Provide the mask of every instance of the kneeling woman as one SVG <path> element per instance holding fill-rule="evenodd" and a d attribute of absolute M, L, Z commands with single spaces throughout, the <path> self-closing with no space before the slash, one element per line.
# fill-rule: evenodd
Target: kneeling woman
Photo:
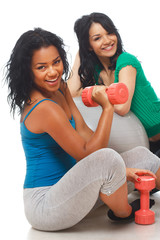
<path fill-rule="evenodd" d="M 107 148 L 114 109 L 108 100 L 105 92 L 106 86 L 95 86 L 92 98 L 102 107 L 102 113 L 96 130 L 94 133 L 88 128 L 73 101 L 66 83 L 64 81 L 68 75 L 68 64 L 62 40 L 54 34 L 38 28 L 24 33 L 19 39 L 16 44 L 7 65 L 7 71 L 6 80 L 8 84 L 10 92 L 8 96 L 11 104 L 11 109 L 14 114 L 17 106 L 21 115 L 20 125 L 21 129 L 22 142 L 26 158 L 27 164 L 26 176 L 24 184 L 24 203 L 26 216 L 31 225 L 35 228 L 41 230 L 54 231 L 68 228 L 73 226 L 86 216 L 94 206 L 99 196 L 106 205 L 111 209 L 109 217 L 116 220 L 127 220 L 134 217 L 134 213 L 139 207 L 139 200 L 129 204 L 127 198 L 128 192 L 133 190 L 135 184 L 130 184 L 129 190 L 127 187 L 127 180 L 131 182 L 138 181 L 139 175 L 146 174 L 156 177 L 157 188 L 160 188 L 160 160 L 148 150 L 144 148 L 137 148 L 125 153 L 121 156 L 113 150 Z"/>

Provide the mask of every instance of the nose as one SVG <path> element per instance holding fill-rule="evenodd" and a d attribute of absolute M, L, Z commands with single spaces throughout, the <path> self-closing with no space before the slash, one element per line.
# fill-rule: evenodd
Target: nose
<path fill-rule="evenodd" d="M 56 76 L 57 76 L 57 71 L 54 66 L 50 66 L 48 69 L 48 73 L 47 71 L 48 75 L 49 76 L 53 76 L 51 77 Z"/>
<path fill-rule="evenodd" d="M 111 40 L 110 39 L 108 35 L 104 35 L 103 38 L 103 43 L 105 44 L 109 44 Z"/>

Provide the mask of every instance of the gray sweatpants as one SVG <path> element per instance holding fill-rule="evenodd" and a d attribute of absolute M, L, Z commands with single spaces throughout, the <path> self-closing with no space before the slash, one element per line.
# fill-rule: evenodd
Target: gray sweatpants
<path fill-rule="evenodd" d="M 126 167 L 133 168 L 148 169 L 155 173 L 156 173 L 160 165 L 160 159 L 154 155 L 147 149 L 143 147 L 137 147 L 120 155 L 112 149 L 102 149 L 95 152 L 80 161 L 65 174 L 55 185 L 47 187 L 41 187 L 29 189 L 24 189 L 24 203 L 26 216 L 30 224 L 37 229 L 47 231 L 55 231 L 65 229 L 74 226 L 88 214 L 95 205 L 99 196 L 99 191 L 109 196 L 125 183 L 126 179 Z M 128 192 L 130 193 L 134 188 L 134 184 L 130 182 L 128 184 Z"/>

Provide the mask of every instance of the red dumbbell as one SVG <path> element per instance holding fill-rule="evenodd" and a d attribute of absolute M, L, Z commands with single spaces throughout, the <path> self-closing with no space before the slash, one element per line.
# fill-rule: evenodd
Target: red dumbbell
<path fill-rule="evenodd" d="M 110 85 L 108 89 L 106 89 L 106 92 L 108 96 L 109 101 L 113 104 L 121 104 L 125 103 L 128 99 L 128 97 L 129 95 L 127 86 L 123 83 L 114 83 Z M 85 106 L 86 105 L 88 107 L 94 107 L 98 106 L 98 104 L 92 100 L 92 91 L 94 86 L 90 86 L 92 87 L 86 87 L 82 92 L 82 100 Z"/>
<path fill-rule="evenodd" d="M 135 188 L 139 190 L 140 192 L 140 210 L 136 211 L 135 214 L 135 222 L 138 224 L 153 224 L 155 221 L 155 213 L 149 209 L 149 193 L 154 187 L 155 189 L 155 178 L 154 178 L 150 176 L 141 176 L 141 181 L 139 182 L 135 182 Z"/>

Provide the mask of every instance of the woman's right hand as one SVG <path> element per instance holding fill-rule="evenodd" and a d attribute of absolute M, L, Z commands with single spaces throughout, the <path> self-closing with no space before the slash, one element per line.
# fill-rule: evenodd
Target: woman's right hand
<path fill-rule="evenodd" d="M 105 86 L 94 86 L 92 92 L 92 100 L 98 104 L 104 109 L 104 108 L 108 108 L 111 104 L 113 106 L 109 101 L 106 91 L 106 89 L 109 87 Z"/>

